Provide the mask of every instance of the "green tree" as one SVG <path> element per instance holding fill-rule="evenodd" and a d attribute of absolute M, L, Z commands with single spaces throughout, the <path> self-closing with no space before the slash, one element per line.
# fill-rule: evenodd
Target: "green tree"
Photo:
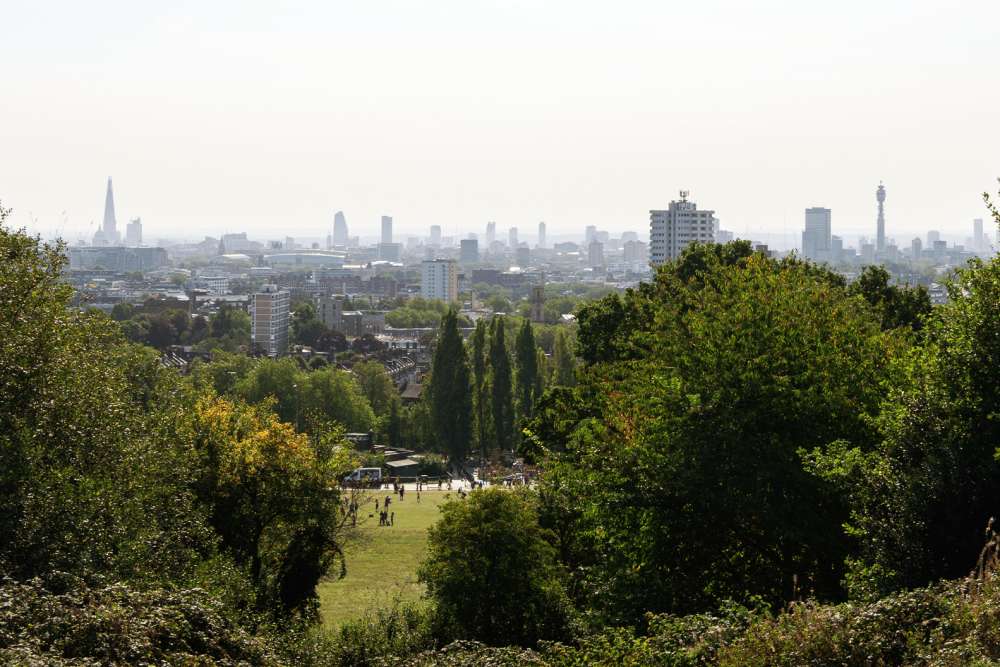
<path fill-rule="evenodd" d="M 881 266 L 870 265 L 865 267 L 856 281 L 850 285 L 849 292 L 862 297 L 882 314 L 882 327 L 887 330 L 902 327 L 907 327 L 917 332 L 923 327 L 923 322 L 932 310 L 929 294 L 923 286 L 897 286 L 889 284 L 890 274 Z"/>
<path fill-rule="evenodd" d="M 570 347 L 567 336 L 564 330 L 560 329 L 556 336 L 554 348 L 553 361 L 552 384 L 559 386 L 573 386 L 576 382 L 576 364 L 575 357 Z"/>
<path fill-rule="evenodd" d="M 275 399 L 274 409 L 281 420 L 303 428 L 308 425 L 307 415 L 320 415 L 327 421 L 337 422 L 350 432 L 368 432 L 374 425 L 375 418 L 372 409 L 357 383 L 349 373 L 333 368 L 325 368 L 308 372 L 302 370 L 295 361 L 289 358 L 259 360 L 248 374 L 235 385 L 235 394 L 256 405 L 270 398 Z"/>
<path fill-rule="evenodd" d="M 387 415 L 394 400 L 398 398 L 399 393 L 396 388 L 395 384 L 382 364 L 375 361 L 367 361 L 354 364 L 351 370 L 362 392 L 367 399 L 377 417 L 381 417 Z"/>
<path fill-rule="evenodd" d="M 539 377 L 538 359 L 532 324 L 529 319 L 524 319 L 517 335 L 515 346 L 517 400 L 517 412 L 519 420 L 525 422 L 532 417 L 534 403 L 537 397 Z"/>
<path fill-rule="evenodd" d="M 485 320 L 481 319 L 476 322 L 476 327 L 472 337 L 472 345 L 471 352 L 472 356 L 473 402 L 475 414 L 476 440 L 480 455 L 485 459 L 489 444 L 490 408 L 488 374 L 488 329 Z"/>
<path fill-rule="evenodd" d="M 453 461 L 459 461 L 467 457 L 472 433 L 472 406 L 471 402 L 469 368 L 462 338 L 458 330 L 456 313 L 452 308 L 442 318 L 441 330 L 432 362 L 430 383 L 428 387 L 432 420 L 435 434 L 443 449 Z"/>
<path fill-rule="evenodd" d="M 861 555 L 851 561 L 850 591 L 858 597 L 875 597 L 896 589 L 922 586 L 940 579 L 963 576 L 971 569 L 982 547 L 984 527 L 1000 514 L 1000 462 L 996 459 L 1000 430 L 996 417 L 1000 409 L 1000 338 L 1000 260 L 973 260 L 949 288 L 950 301 L 917 323 L 923 324 L 924 343 L 894 365 L 895 383 L 889 389 L 878 423 L 884 438 L 873 452 L 846 441 L 829 451 L 814 453 L 815 470 L 822 478 L 836 482 L 851 501 L 850 533 L 861 540 Z"/>
<path fill-rule="evenodd" d="M 476 639 L 492 645 L 533 645 L 540 639 L 559 640 L 568 638 L 572 612 L 562 584 L 564 575 L 557 563 L 549 535 L 539 526 L 535 497 L 528 491 L 517 492 L 499 489 L 474 491 L 466 501 L 454 500 L 443 505 L 441 518 L 428 532 L 428 555 L 417 575 L 427 586 L 428 594 L 435 603 L 439 621 L 455 636 Z"/>
<path fill-rule="evenodd" d="M 505 340 L 505 324 L 503 316 L 496 316 L 491 320 L 490 331 L 491 338 L 489 355 L 490 361 L 490 377 L 492 429 L 495 448 L 500 451 L 508 451 L 512 448 L 514 433 L 514 420 L 511 363 Z"/>
<path fill-rule="evenodd" d="M 827 274 L 801 262 L 780 262 L 756 254 L 727 262 L 724 251 L 703 253 L 697 248 L 699 264 L 681 260 L 661 268 L 654 284 L 614 302 L 622 317 L 602 344 L 590 324 L 606 332 L 611 319 L 585 318 L 579 334 L 591 349 L 582 384 L 539 407 L 545 422 L 533 434 L 543 448 L 555 454 L 544 483 L 561 497 L 577 498 L 579 512 L 567 510 L 559 533 L 575 536 L 565 551 L 580 560 L 569 564 L 583 575 L 578 583 L 611 622 L 639 623 L 645 611 L 685 612 L 709 609 L 728 598 L 746 602 L 754 594 L 779 605 L 804 589 L 819 597 L 837 597 L 851 543 L 840 531 L 848 512 L 845 500 L 830 483 L 813 477 L 800 454 L 842 438 L 867 451 L 878 441 L 873 421 L 891 373 L 890 362 L 906 345 L 895 332 L 882 332 L 877 314 Z"/>
<path fill-rule="evenodd" d="M 0 537 L 0 568 L 9 576 L 26 580 L 55 570 L 81 576 L 183 585 L 195 581 L 196 573 L 214 554 L 212 534 L 188 486 L 196 464 L 178 429 L 178 421 L 185 412 L 183 389 L 174 373 L 163 368 L 152 350 L 126 344 L 116 323 L 102 315 L 70 310 L 71 289 L 63 281 L 64 249 L 3 227 L 4 210 L 0 207 Z"/>
<path fill-rule="evenodd" d="M 260 610 L 275 612 L 282 618 L 294 613 L 314 620 L 318 612 L 317 583 L 339 559 L 345 572 L 340 544 L 346 521 L 340 511 L 337 483 L 340 476 L 351 464 L 347 446 L 336 429 L 316 435 L 312 443 L 306 435 L 297 433 L 291 425 L 279 421 L 266 403 L 255 406 L 207 396 L 199 401 L 194 412 L 193 426 L 196 448 L 205 461 L 204 472 L 197 484 L 201 497 L 211 509 L 211 522 L 221 536 L 223 546 L 239 565 L 247 567 L 257 594 L 257 605 Z"/>
<path fill-rule="evenodd" d="M 111 314 L 112 319 L 121 322 L 132 318 L 135 312 L 135 308 L 132 304 L 125 302 L 116 304 L 112 309 Z"/>

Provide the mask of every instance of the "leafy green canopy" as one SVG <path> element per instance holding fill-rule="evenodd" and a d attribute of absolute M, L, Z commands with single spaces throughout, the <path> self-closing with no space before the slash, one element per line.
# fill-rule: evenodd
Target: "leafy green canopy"
<path fill-rule="evenodd" d="M 419 579 L 427 584 L 429 597 L 435 602 L 438 621 L 451 636 L 476 639 L 495 645 L 532 645 L 540 639 L 559 639 L 567 637 L 571 617 L 569 604 L 562 586 L 564 574 L 558 565 L 547 532 L 539 527 L 535 496 L 529 492 L 517 492 L 494 488 L 474 492 L 465 500 L 453 500 L 442 506 L 442 518 L 429 531 L 428 557 L 419 570 Z"/>
<path fill-rule="evenodd" d="M 191 450 L 177 444 L 185 392 L 174 375 L 161 368 L 153 351 L 126 345 L 115 323 L 101 315 L 69 310 L 70 289 L 59 281 L 65 260 L 62 249 L 0 226 L 0 537 L 0 570 L 22 579 L 57 570 L 88 576 L 101 574 L 133 579 L 181 582 L 193 580 L 198 562 L 213 551 L 213 537 L 189 487 L 197 466 Z"/>
<path fill-rule="evenodd" d="M 748 245 L 737 243 L 716 247 L 693 246 L 680 260 L 661 269 L 653 283 L 582 309 L 578 345 L 588 366 L 574 390 L 560 389 L 543 402 L 533 429 L 537 443 L 554 453 L 542 492 L 553 499 L 544 521 L 567 538 L 560 551 L 582 573 L 576 590 L 611 621 L 635 623 L 645 611 L 684 612 L 712 608 L 725 599 L 747 600 L 757 596 L 777 604 L 805 591 L 827 598 L 839 595 L 844 560 L 851 546 L 840 529 L 848 510 L 833 486 L 809 473 L 800 453 L 842 438 L 870 450 L 877 439 L 873 423 L 888 375 L 888 362 L 903 345 L 899 334 L 883 332 L 867 303 L 848 294 L 840 277 L 799 261 L 778 262 L 750 252 Z"/>

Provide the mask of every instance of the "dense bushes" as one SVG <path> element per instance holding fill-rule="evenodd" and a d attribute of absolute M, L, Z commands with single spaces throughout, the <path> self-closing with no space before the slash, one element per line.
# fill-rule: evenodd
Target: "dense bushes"
<path fill-rule="evenodd" d="M 250 635 L 229 618 L 223 605 L 203 590 L 166 591 L 162 589 L 138 590 L 122 583 L 89 587 L 79 578 L 66 574 L 52 574 L 45 578 L 22 582 L 7 579 L 0 583 L 0 663 L 21 665 L 162 664 L 233 665 L 239 664 L 278 665 L 282 663 L 264 639 Z"/>

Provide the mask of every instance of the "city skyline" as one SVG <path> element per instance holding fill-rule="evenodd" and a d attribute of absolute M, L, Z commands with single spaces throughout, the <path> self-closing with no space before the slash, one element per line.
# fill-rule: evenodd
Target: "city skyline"
<path fill-rule="evenodd" d="M 974 0 L 958 9 L 929 2 L 866 4 L 849 1 L 821 11 L 785 0 L 733 6 L 718 0 L 693 5 L 635 2 L 614 9 L 556 1 L 542 7 L 516 2 L 501 7 L 487 2 L 332 6 L 310 2 L 277 18 L 264 3 L 145 8 L 114 2 L 105 7 L 15 2 L 6 12 L 0 66 L 6 85 L 0 125 L 6 160 L 0 161 L 0 202 L 15 210 L 9 224 L 72 240 L 92 237 L 103 219 L 95 190 L 112 174 L 120 220 L 142 217 L 147 239 L 239 232 L 326 239 L 334 210 L 345 210 L 355 235 L 370 237 L 381 215 L 392 215 L 399 238 L 440 225 L 444 236 L 460 237 L 494 219 L 501 229 L 531 230 L 543 219 L 553 240 L 592 225 L 617 233 L 644 229 L 648 210 L 666 206 L 678 190 L 687 189 L 717 212 L 722 227 L 741 235 L 798 237 L 802 209 L 814 206 L 833 208 L 841 235 L 872 234 L 871 184 L 883 181 L 892 192 L 885 233 L 901 243 L 930 229 L 963 238 L 972 219 L 985 215 L 978 194 L 996 187 L 1000 90 L 989 85 L 1000 51 L 991 29 L 1000 19 L 997 3 Z M 663 40 L 662 25 L 684 25 Z M 267 33 L 269 49 L 259 49 L 259 35 Z"/>

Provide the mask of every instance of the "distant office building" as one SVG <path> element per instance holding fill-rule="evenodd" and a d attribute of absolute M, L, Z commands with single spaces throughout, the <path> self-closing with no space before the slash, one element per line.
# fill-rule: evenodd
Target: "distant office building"
<path fill-rule="evenodd" d="M 622 243 L 624 244 L 630 241 L 637 241 L 639 240 L 637 232 L 631 231 L 627 231 L 622 233 L 621 238 Z"/>
<path fill-rule="evenodd" d="M 875 261 L 876 251 L 876 245 L 868 242 L 860 244 L 860 252 L 862 261 L 866 263 L 872 263 Z"/>
<path fill-rule="evenodd" d="M 734 240 L 734 232 L 727 230 L 717 229 L 715 233 L 715 242 L 721 244 L 729 243 Z"/>
<path fill-rule="evenodd" d="M 457 265 L 454 260 L 436 259 L 421 262 L 421 296 L 426 299 L 436 299 L 451 303 L 458 301 L 458 274 Z"/>
<path fill-rule="evenodd" d="M 496 240 L 496 222 L 488 222 L 487 224 L 485 237 L 486 247 L 490 248 Z"/>
<path fill-rule="evenodd" d="M 973 249 L 978 252 L 986 249 L 988 244 L 985 239 L 983 231 L 983 220 L 978 218 L 973 220 Z"/>
<path fill-rule="evenodd" d="M 658 266 L 679 256 L 685 247 L 694 242 L 707 243 L 714 243 L 716 223 L 713 210 L 698 210 L 695 203 L 687 201 L 688 191 L 680 191 L 680 201 L 672 201 L 667 210 L 650 210 L 650 263 L 654 266 Z"/>
<path fill-rule="evenodd" d="M 142 225 L 141 218 L 137 217 L 126 224 L 126 238 L 125 245 L 132 247 L 137 247 L 142 245 Z"/>
<path fill-rule="evenodd" d="M 537 248 L 546 248 L 546 222 L 540 222 L 538 226 L 538 235 Z"/>
<path fill-rule="evenodd" d="M 521 268 L 529 266 L 531 261 L 531 257 L 530 248 L 525 244 L 517 247 L 516 252 L 516 262 Z"/>
<path fill-rule="evenodd" d="M 844 255 L 843 239 L 838 236 L 831 236 L 831 262 L 837 263 L 843 259 Z"/>
<path fill-rule="evenodd" d="M 394 262 L 400 262 L 402 255 L 402 243 L 383 242 L 378 245 L 378 257 L 380 260 Z"/>
<path fill-rule="evenodd" d="M 604 265 L 604 244 L 595 240 L 588 245 L 588 265 L 593 268 L 598 268 Z"/>
<path fill-rule="evenodd" d="M 830 261 L 830 256 L 832 236 L 831 209 L 817 207 L 805 209 L 805 227 L 802 233 L 802 255 L 807 259 L 815 261 Z"/>
<path fill-rule="evenodd" d="M 884 208 L 884 203 L 886 195 L 885 188 L 880 181 L 876 194 L 878 208 L 877 221 L 876 252 L 880 254 L 884 252 L 886 247 Z"/>
<path fill-rule="evenodd" d="M 596 239 L 597 230 L 595 225 L 590 225 L 585 228 L 585 240 L 584 238 L 585 245 L 588 245 Z"/>
<path fill-rule="evenodd" d="M 441 246 L 441 227 L 438 225 L 432 225 L 430 228 L 429 244 L 433 246 Z"/>
<path fill-rule="evenodd" d="M 633 264 L 644 263 L 648 262 L 648 251 L 645 243 L 635 240 L 630 240 L 625 242 L 623 246 L 624 256 L 624 262 Z"/>
<path fill-rule="evenodd" d="M 112 246 L 117 245 L 120 241 L 120 236 L 117 227 L 114 204 L 112 182 L 110 176 L 107 185 L 103 222 L 102 227 L 94 234 L 93 241 L 93 246 Z"/>
<path fill-rule="evenodd" d="M 283 355 L 288 349 L 290 296 L 288 291 L 280 290 L 276 285 L 269 284 L 262 286 L 262 291 L 252 295 L 250 308 L 251 322 L 251 343 L 253 347 L 271 356 Z"/>
<path fill-rule="evenodd" d="M 512 249 L 516 249 L 518 245 L 518 231 L 517 227 L 511 227 L 508 231 L 508 247 Z"/>
<path fill-rule="evenodd" d="M 920 259 L 922 254 L 922 243 L 920 237 L 915 237 L 911 243 L 911 257 L 914 259 Z"/>
<path fill-rule="evenodd" d="M 927 234 L 927 246 L 929 249 L 934 247 L 937 242 L 940 241 L 940 232 L 935 230 L 930 230 Z"/>
<path fill-rule="evenodd" d="M 460 241 L 460 261 L 465 264 L 477 263 L 479 259 L 478 240 L 474 239 L 464 239 Z"/>
<path fill-rule="evenodd" d="M 389 244 L 393 243 L 393 222 L 391 216 L 381 216 L 381 244 Z"/>
<path fill-rule="evenodd" d="M 333 244 L 335 247 L 346 248 L 349 244 L 349 235 L 345 214 L 341 211 L 337 211 L 334 216 L 333 237 Z"/>

